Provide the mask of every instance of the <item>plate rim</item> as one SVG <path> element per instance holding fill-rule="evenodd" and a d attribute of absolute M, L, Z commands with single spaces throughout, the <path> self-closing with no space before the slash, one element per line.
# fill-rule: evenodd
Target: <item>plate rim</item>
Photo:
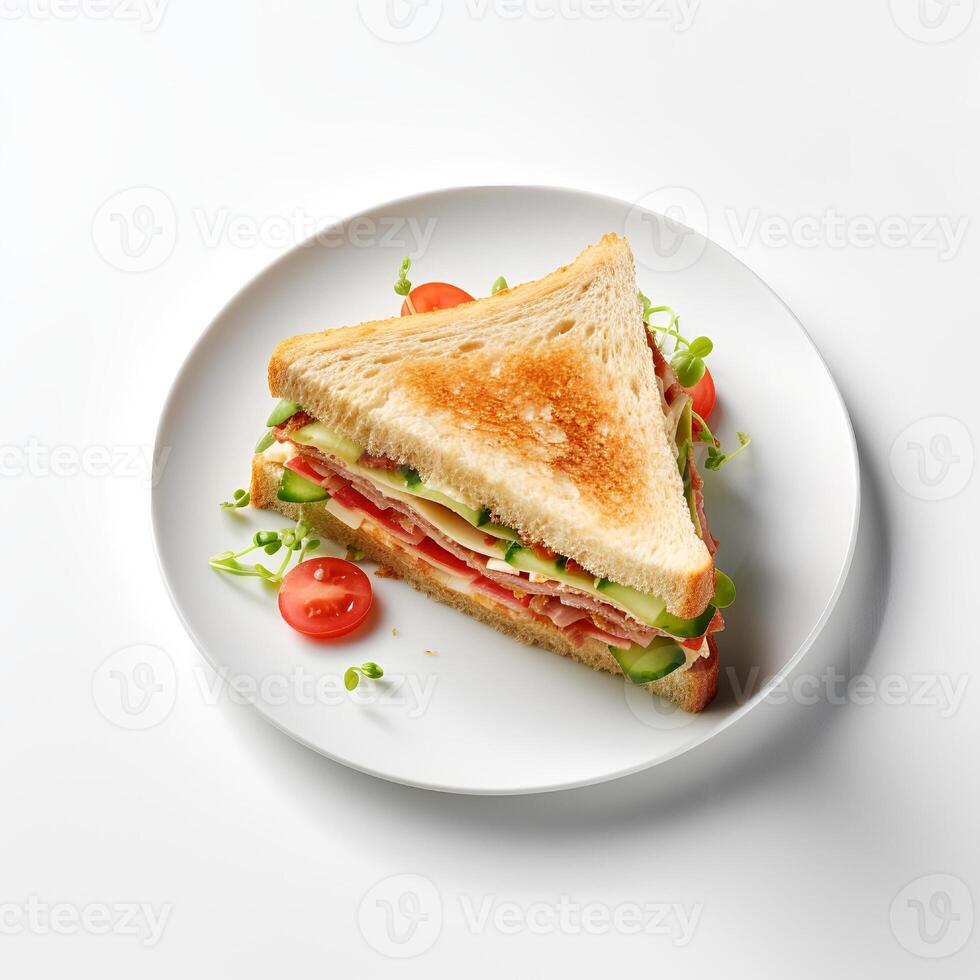
<path fill-rule="evenodd" d="M 258 701 L 250 700 L 247 705 L 281 732 L 312 751 L 347 768 L 397 785 L 456 795 L 479 796 L 512 796 L 567 791 L 606 783 L 657 767 L 703 746 L 736 723 L 761 702 L 792 673 L 813 646 L 839 602 L 853 562 L 861 515 L 861 463 L 850 413 L 834 377 L 818 347 L 795 312 L 771 285 L 733 252 L 706 235 L 700 235 L 743 268 L 775 298 L 807 342 L 829 384 L 844 418 L 849 447 L 848 462 L 854 485 L 848 544 L 832 592 L 808 634 L 789 658 L 756 693 L 710 729 L 650 761 L 637 763 L 600 775 L 535 786 L 473 788 L 407 778 L 350 760 L 315 744 L 280 724 Z M 569 194 L 627 208 L 637 206 L 619 197 L 577 187 L 552 184 L 490 184 L 442 185 L 376 203 L 342 217 L 286 251 L 243 283 L 212 317 L 183 358 L 168 387 L 156 427 L 153 452 L 156 459 L 182 381 L 196 355 L 226 313 L 266 277 L 325 232 L 341 229 L 344 225 L 382 209 L 407 206 L 427 197 L 488 191 Z M 200 654 L 219 676 L 224 676 L 228 668 L 214 661 L 178 602 L 163 562 L 157 502 L 160 493 L 158 484 L 151 488 L 149 507 L 154 556 L 165 590 L 180 622 Z"/>

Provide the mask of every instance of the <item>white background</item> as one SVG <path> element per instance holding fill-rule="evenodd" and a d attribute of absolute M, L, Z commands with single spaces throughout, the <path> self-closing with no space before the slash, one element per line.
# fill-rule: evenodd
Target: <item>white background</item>
<path fill-rule="evenodd" d="M 0 678 L 0 968 L 6 976 L 294 975 L 407 975 L 657 974 L 974 976 L 980 940 L 970 933 L 980 881 L 975 547 L 977 387 L 980 23 L 968 23 L 974 6 L 880 0 L 794 4 L 760 0 L 647 3 L 454 3 L 422 5 L 399 34 L 378 4 L 305 0 L 172 0 L 161 9 L 140 0 L 3 0 L 0 22 L 0 313 L 4 339 L 3 477 L 5 637 Z M 863 524 L 854 574 L 829 634 L 800 669 L 813 674 L 834 663 L 871 676 L 872 695 L 765 704 L 718 740 L 654 771 L 613 784 L 552 796 L 506 799 L 457 798 L 387 785 L 321 759 L 270 728 L 248 709 L 201 693 L 208 675 L 171 609 L 155 565 L 148 518 L 148 468 L 121 455 L 149 451 L 164 395 L 190 345 L 234 292 L 284 250 L 334 218 L 409 192 L 462 183 L 547 183 L 587 188 L 633 201 L 666 187 L 703 204 L 702 229 L 761 274 L 799 315 L 829 363 L 850 409 L 863 462 Z M 146 643 L 175 671 L 153 727 L 138 731 L 110 704 L 107 656 Z M 164 197 L 145 271 L 133 271 L 106 201 L 130 187 L 156 188 Z M 656 935 L 558 920 L 565 906 L 677 906 L 696 923 L 685 945 L 673 909 Z M 168 916 L 156 942 L 138 915 L 133 936 L 116 908 L 135 901 Z M 391 902 L 398 945 L 387 941 L 378 900 Z M 307 222 L 283 241 L 277 216 L 298 213 Z M 926 470 L 909 469 L 910 442 L 924 447 Z M 786 418 L 787 466 L 801 452 Z M 759 380 L 780 369 L 759 350 Z M 90 453 L 107 446 L 115 477 Z"/>

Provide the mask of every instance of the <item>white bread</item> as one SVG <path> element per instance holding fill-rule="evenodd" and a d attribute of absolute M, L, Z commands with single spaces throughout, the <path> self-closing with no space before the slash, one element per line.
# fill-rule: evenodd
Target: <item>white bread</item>
<path fill-rule="evenodd" d="M 382 529 L 366 521 L 359 530 L 353 530 L 335 518 L 319 504 L 297 505 L 278 500 L 277 494 L 283 470 L 282 465 L 261 454 L 253 457 L 250 494 L 252 506 L 274 510 L 295 521 L 301 516 L 317 533 L 361 550 L 385 569 L 427 595 L 464 612 L 525 643 L 537 645 L 572 658 L 597 670 L 622 675 L 622 670 L 606 645 L 596 639 L 588 638 L 579 646 L 571 643 L 563 632 L 549 622 L 530 621 L 485 597 L 460 593 L 442 583 L 428 564 L 416 558 Z M 718 658 L 714 640 L 709 636 L 710 657 L 698 658 L 687 670 L 677 671 L 643 687 L 652 693 L 666 698 L 688 712 L 702 711 L 715 695 L 718 678 Z"/>
<path fill-rule="evenodd" d="M 278 345 L 269 364 L 270 393 L 301 404 L 307 412 L 373 453 L 386 454 L 416 469 L 426 483 L 473 507 L 488 507 L 498 521 L 576 561 L 592 573 L 661 597 L 670 613 L 686 618 L 701 614 L 713 593 L 713 562 L 691 521 L 666 424 L 638 301 L 632 252 L 625 240 L 609 234 L 570 264 L 541 279 L 453 309 L 297 336 Z"/>

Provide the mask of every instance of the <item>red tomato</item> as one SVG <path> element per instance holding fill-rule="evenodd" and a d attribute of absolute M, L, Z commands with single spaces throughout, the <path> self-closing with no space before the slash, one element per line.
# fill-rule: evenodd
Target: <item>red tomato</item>
<path fill-rule="evenodd" d="M 693 398 L 693 410 L 702 418 L 707 421 L 715 405 L 716 399 L 716 392 L 714 383 L 709 370 L 706 366 L 704 375 L 696 384 L 689 388 L 683 389 Z M 696 429 L 698 424 L 694 421 Z"/>
<path fill-rule="evenodd" d="M 398 521 L 398 512 L 392 509 L 381 509 L 351 486 L 347 485 L 332 494 L 333 498 L 349 509 L 364 513 L 389 533 L 403 541 L 413 544 L 418 544 L 425 536 L 425 532 L 420 528 L 414 531 L 408 531 Z"/>
<path fill-rule="evenodd" d="M 301 457 L 297 456 L 289 460 L 284 464 L 286 468 L 291 470 L 308 480 L 316 484 L 321 485 L 326 482 L 326 478 L 316 472 L 308 462 Z"/>
<path fill-rule="evenodd" d="M 373 598 L 371 583 L 366 574 L 354 563 L 339 558 L 321 557 L 304 561 L 285 576 L 281 585 L 278 599 L 280 612 L 285 620 L 292 628 L 305 635 L 317 638 L 337 637 L 350 632 L 363 622 L 371 607 Z"/>
<path fill-rule="evenodd" d="M 431 282 L 420 285 L 411 291 L 408 298 L 403 304 L 401 311 L 402 317 L 416 313 L 423 313 L 435 310 L 452 308 L 464 303 L 473 301 L 474 297 L 463 290 L 448 283 L 436 282 Z"/>
<path fill-rule="evenodd" d="M 454 571 L 459 575 L 472 581 L 480 577 L 480 573 L 450 552 L 444 549 L 431 539 L 427 537 L 417 545 L 419 551 L 434 561 Z"/>

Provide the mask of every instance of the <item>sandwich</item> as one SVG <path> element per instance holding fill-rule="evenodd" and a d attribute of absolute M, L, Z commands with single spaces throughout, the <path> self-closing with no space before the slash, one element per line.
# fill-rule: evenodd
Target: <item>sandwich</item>
<path fill-rule="evenodd" d="M 281 401 L 269 421 L 272 439 L 253 457 L 250 496 L 253 506 L 272 509 L 358 551 L 415 588 L 525 643 L 537 645 L 641 686 L 690 712 L 702 711 L 716 693 L 718 676 L 717 634 L 725 625 L 720 609 L 733 598 L 730 581 L 713 566 L 717 543 L 709 531 L 694 451 L 691 401 L 644 321 L 630 248 L 624 239 L 608 234 L 571 263 L 542 278 L 451 308 L 294 336 L 276 346 L 267 369 L 270 393 Z"/>

